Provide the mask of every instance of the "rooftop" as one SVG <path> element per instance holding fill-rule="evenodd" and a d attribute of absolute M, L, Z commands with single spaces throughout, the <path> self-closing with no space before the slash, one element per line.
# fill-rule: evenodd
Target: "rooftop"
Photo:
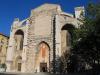
<path fill-rule="evenodd" d="M 8 38 L 10 37 L 0 32 L 0 36 L 1 35 Z"/>

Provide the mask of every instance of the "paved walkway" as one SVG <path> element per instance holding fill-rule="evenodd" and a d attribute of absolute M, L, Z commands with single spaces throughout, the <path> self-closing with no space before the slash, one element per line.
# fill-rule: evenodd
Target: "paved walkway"
<path fill-rule="evenodd" d="M 13 73 L 7 72 L 5 73 L 0 73 L 0 75 L 55 75 L 57 74 L 46 73 L 46 72 L 34 73 L 21 73 L 15 72 Z"/>
<path fill-rule="evenodd" d="M 4 72 L 6 73 L 0 73 L 0 75 L 58 75 L 56 74 L 48 73 L 44 72 L 36 73 L 21 73 L 15 72 L 17 73 L 13 72 L 15 73 Z M 60 75 L 95 75 L 93 74 L 80 73 L 71 73 L 69 74 L 57 74 Z M 97 74 L 96 73 L 96 75 L 97 75 Z"/>

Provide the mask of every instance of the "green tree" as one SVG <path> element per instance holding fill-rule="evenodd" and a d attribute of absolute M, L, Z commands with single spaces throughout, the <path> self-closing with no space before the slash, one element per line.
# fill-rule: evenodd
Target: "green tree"
<path fill-rule="evenodd" d="M 100 63 L 99 59 L 100 61 L 100 3 L 95 3 L 97 4 L 93 3 L 90 3 L 87 8 L 86 12 L 86 16 L 83 22 L 83 26 L 82 24 L 79 29 L 75 29 L 73 32 L 73 42 L 72 51 L 73 53 L 78 55 L 82 57 L 83 59 L 89 63 L 95 63 L 95 60 L 99 65 Z"/>

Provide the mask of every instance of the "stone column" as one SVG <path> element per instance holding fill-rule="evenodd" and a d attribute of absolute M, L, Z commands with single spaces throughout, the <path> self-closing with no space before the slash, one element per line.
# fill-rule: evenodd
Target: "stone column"
<path fill-rule="evenodd" d="M 12 64 L 11 66 L 13 60 L 14 52 L 14 45 L 15 41 L 13 37 L 14 37 L 14 32 L 11 32 L 9 42 L 7 52 L 6 62 L 7 66 L 7 70 L 5 71 L 10 72 L 11 72 L 11 68 Z"/>
<path fill-rule="evenodd" d="M 56 45 L 56 54 L 55 52 L 56 56 L 56 59 L 55 57 L 56 63 L 55 62 L 56 67 L 56 72 L 59 72 L 60 70 L 59 71 L 60 67 L 60 63 L 59 65 L 60 61 L 61 53 L 61 26 L 60 22 L 59 15 L 56 15 L 56 26 L 55 24 L 56 28 L 55 32 L 56 34 L 55 33 Z"/>
<path fill-rule="evenodd" d="M 26 71 L 27 65 L 26 64 L 27 60 L 27 56 L 28 44 L 28 29 L 30 24 L 31 23 L 27 22 L 24 34 L 23 46 L 22 59 L 22 72 L 26 72 L 27 70 Z"/>
<path fill-rule="evenodd" d="M 10 69 L 11 65 L 11 62 L 9 61 L 10 62 L 6 62 L 7 67 L 6 72 L 11 72 L 11 67 Z"/>
<path fill-rule="evenodd" d="M 35 56 L 34 52 L 35 54 L 34 47 L 35 49 L 34 44 L 34 21 L 35 23 L 34 18 L 35 20 L 34 16 L 32 20 L 31 21 L 33 22 L 29 25 L 28 32 L 27 42 L 27 46 L 26 57 L 27 55 L 26 60 L 27 58 L 26 62 L 27 68 L 26 67 L 26 72 L 34 72 L 34 57 L 35 59 L 34 55 Z"/>

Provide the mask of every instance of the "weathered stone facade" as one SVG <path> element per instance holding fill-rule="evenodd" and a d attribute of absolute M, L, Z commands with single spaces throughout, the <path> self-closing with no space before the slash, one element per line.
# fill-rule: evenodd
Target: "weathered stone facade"
<path fill-rule="evenodd" d="M 77 27 L 82 24 L 80 21 L 75 18 L 74 18 L 72 14 L 64 13 L 61 9 L 59 5 L 53 4 L 44 4 L 39 7 L 35 9 L 32 10 L 31 13 L 30 17 L 22 21 L 19 21 L 19 19 L 16 19 L 13 23 L 11 28 L 10 35 L 9 44 L 7 54 L 7 72 L 18 72 L 16 71 L 25 72 L 36 72 L 34 71 L 40 72 L 45 70 L 46 71 L 50 72 L 52 69 L 52 64 L 53 60 L 59 59 L 58 58 L 62 55 L 64 51 L 69 50 L 70 50 L 70 44 L 68 45 L 66 44 L 70 42 L 69 40 L 68 42 L 69 34 L 66 27 L 71 27 L 69 26 Z"/>

